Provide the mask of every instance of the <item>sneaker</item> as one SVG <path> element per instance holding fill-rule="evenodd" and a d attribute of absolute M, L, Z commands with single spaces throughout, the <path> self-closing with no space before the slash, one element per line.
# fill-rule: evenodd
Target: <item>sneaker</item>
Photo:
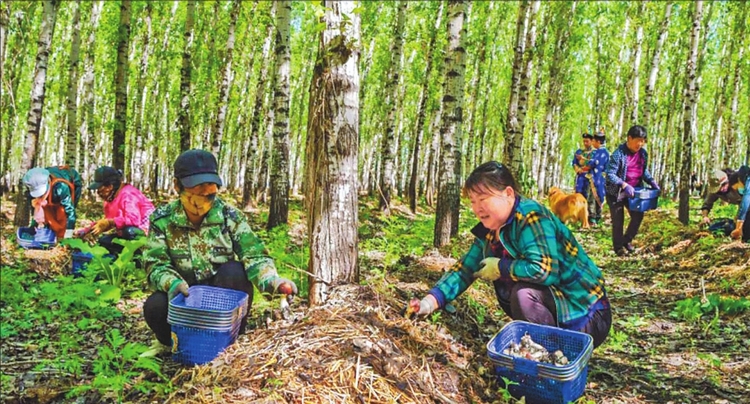
<path fill-rule="evenodd" d="M 636 249 L 632 244 L 633 243 L 627 243 L 624 248 L 630 253 L 634 253 Z"/>
<path fill-rule="evenodd" d="M 620 248 L 615 250 L 615 254 L 620 257 L 622 257 L 630 255 L 629 251 L 624 247 L 620 247 Z"/>
<path fill-rule="evenodd" d="M 170 352 L 171 347 L 163 344 L 155 338 L 150 346 L 151 347 L 138 356 L 143 357 L 154 357 L 159 356 L 162 354 Z"/>

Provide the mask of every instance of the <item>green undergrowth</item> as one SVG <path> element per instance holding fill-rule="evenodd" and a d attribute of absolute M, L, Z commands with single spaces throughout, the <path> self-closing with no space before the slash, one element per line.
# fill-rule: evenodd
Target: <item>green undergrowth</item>
<path fill-rule="evenodd" d="M 70 398 L 83 395 L 92 390 L 97 391 L 101 397 L 108 397 L 114 401 L 121 402 L 126 393 L 126 387 L 134 388 L 142 392 L 164 392 L 170 387 L 160 370 L 160 362 L 153 358 L 137 358 L 138 354 L 146 350 L 146 346 L 137 342 L 125 343 L 120 328 L 128 326 L 123 321 L 123 315 L 114 305 L 122 299 L 119 293 L 111 293 L 111 286 L 105 281 L 97 281 L 95 271 L 86 271 L 83 277 L 77 278 L 67 275 L 50 280 L 40 278 L 36 273 L 24 269 L 22 260 L 19 266 L 4 266 L 0 268 L 1 277 L 0 290 L 1 317 L 0 336 L 5 344 L 13 343 L 13 349 L 32 354 L 33 373 L 65 375 L 75 380 L 86 379 L 85 382 L 62 387 Z M 96 353 L 87 350 L 92 341 L 102 341 Z M 3 391 L 12 391 L 9 377 L 3 379 Z M 161 381 L 151 381 L 150 377 L 155 377 Z M 4 354 L 9 355 L 7 344 Z"/>

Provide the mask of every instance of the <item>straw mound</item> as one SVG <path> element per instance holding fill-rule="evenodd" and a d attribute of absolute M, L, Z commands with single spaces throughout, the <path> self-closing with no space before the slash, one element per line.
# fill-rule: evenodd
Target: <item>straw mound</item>
<path fill-rule="evenodd" d="M 469 365 L 474 353 L 446 332 L 423 320 L 416 321 L 403 318 L 395 308 L 405 305 L 394 297 L 379 295 L 369 286 L 345 285 L 334 289 L 326 305 L 297 313 L 292 323 L 281 321 L 273 322 L 268 329 L 252 330 L 211 363 L 203 366 L 183 369 L 173 377 L 174 385 L 181 389 L 169 398 L 168 402 L 285 403 L 461 403 L 479 400 L 474 388 L 482 392 L 484 382 Z"/>
<path fill-rule="evenodd" d="M 28 268 L 43 277 L 50 278 L 61 275 L 70 271 L 71 256 L 68 248 L 62 246 L 58 246 L 51 249 L 46 250 L 28 249 L 23 252 L 24 257 L 28 259 Z"/>

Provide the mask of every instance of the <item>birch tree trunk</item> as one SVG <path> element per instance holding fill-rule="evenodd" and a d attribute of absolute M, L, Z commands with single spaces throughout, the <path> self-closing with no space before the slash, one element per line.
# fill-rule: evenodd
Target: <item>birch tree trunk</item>
<path fill-rule="evenodd" d="M 5 94 L 3 87 L 5 82 L 5 76 L 6 52 L 8 32 L 10 21 L 10 6 L 7 2 L 0 6 L 0 94 Z M 3 136 L 3 130 L 0 128 L 0 162 L 0 176 L 5 177 L 5 173 L 7 172 L 8 160 L 10 156 L 10 150 L 13 136 L 11 131 L 7 131 L 7 136 Z M 0 109 L 5 110 L 10 107 L 6 103 L 6 97 L 0 97 Z M 5 192 L 5 187 L 10 188 L 10 183 L 3 184 L 0 178 L 0 196 Z"/>
<path fill-rule="evenodd" d="M 686 69 L 686 77 L 684 95 L 683 126 L 682 138 L 683 142 L 679 187 L 679 199 L 678 218 L 684 225 L 688 225 L 689 221 L 689 179 L 691 174 L 692 154 L 692 141 L 693 143 L 692 130 L 694 125 L 692 112 L 698 96 L 696 71 L 698 60 L 698 52 L 701 41 L 702 0 L 696 0 L 695 3 L 691 33 L 690 50 L 688 54 Z"/>
<path fill-rule="evenodd" d="M 131 13 L 131 0 L 122 0 L 120 7 L 120 20 L 118 33 L 117 60 L 115 78 L 115 101 L 114 124 L 112 141 L 113 167 L 125 170 L 125 154 L 127 115 L 127 89 L 129 65 L 128 62 L 128 52 L 130 35 Z"/>
<path fill-rule="evenodd" d="M 417 116 L 415 128 L 416 137 L 414 142 L 414 146 L 411 157 L 411 171 L 408 189 L 408 195 L 411 211 L 416 214 L 417 202 L 418 167 L 420 148 L 424 135 L 425 112 L 427 99 L 429 98 L 429 85 L 433 62 L 434 51 L 437 35 L 437 31 L 441 24 L 443 13 L 443 2 L 441 2 L 437 14 L 436 22 L 430 34 L 430 40 L 427 49 L 425 75 L 422 82 L 422 86 L 416 114 Z"/>
<path fill-rule="evenodd" d="M 519 6 L 516 27 L 516 34 L 514 46 L 514 59 L 512 67 L 512 72 L 510 90 L 510 96 L 506 124 L 505 133 L 504 154 L 503 158 L 504 162 L 509 168 L 513 175 L 518 175 L 518 168 L 513 164 L 520 161 L 520 142 L 518 112 L 519 106 L 519 94 L 521 83 L 521 75 L 523 71 L 523 64 L 527 26 L 529 18 L 529 0 L 522 0 Z M 513 153 L 519 153 L 518 157 Z"/>
<path fill-rule="evenodd" d="M 196 0 L 188 0 L 184 33 L 184 46 L 182 58 L 180 89 L 180 107 L 178 110 L 178 123 L 180 134 L 180 152 L 191 149 L 191 118 L 190 101 L 192 89 L 191 72 L 192 74 L 192 56 L 194 37 L 194 25 Z"/>
<path fill-rule="evenodd" d="M 626 46 L 625 40 L 629 31 L 630 22 L 629 9 L 627 14 L 626 14 L 622 32 L 622 43 L 615 66 L 615 83 L 612 92 L 609 114 L 608 115 L 608 120 L 610 125 L 613 129 L 614 136 L 619 136 L 622 132 L 622 128 L 619 124 L 618 126 L 619 120 L 616 119 L 616 111 L 617 107 L 623 105 L 618 100 L 618 92 L 621 86 L 621 72 L 624 61 Z"/>
<path fill-rule="evenodd" d="M 78 79 L 80 48 L 81 41 L 80 36 L 80 0 L 76 0 L 74 6 L 72 26 L 70 58 L 68 68 L 68 82 L 66 106 L 67 114 L 67 127 L 66 148 L 63 161 L 68 165 L 76 166 L 78 138 L 77 119 L 77 109 Z"/>
<path fill-rule="evenodd" d="M 732 46 L 727 50 L 726 41 L 722 46 L 719 71 L 714 100 L 714 112 L 710 123 L 709 156 L 717 163 L 723 160 L 723 154 L 728 150 L 720 148 L 722 137 L 723 119 L 726 100 L 725 97 L 726 86 L 731 69 L 731 63 L 733 51 Z"/>
<path fill-rule="evenodd" d="M 271 63 L 270 58 L 270 52 L 274 38 L 273 24 L 268 23 L 266 27 L 266 36 L 263 46 L 261 66 L 257 83 L 256 88 L 253 111 L 250 127 L 250 146 L 246 152 L 247 156 L 246 170 L 244 178 L 243 195 L 242 204 L 245 210 L 252 209 L 255 205 L 255 188 L 256 182 L 254 177 L 256 160 L 258 153 L 259 133 L 262 122 L 262 113 L 266 90 L 268 72 Z"/>
<path fill-rule="evenodd" d="M 389 108 L 385 132 L 382 145 L 382 168 L 380 180 L 379 207 L 386 215 L 390 215 L 390 205 L 394 184 L 394 160 L 396 156 L 396 147 L 395 132 L 398 98 L 400 70 L 400 62 L 402 58 L 405 14 L 407 2 L 401 1 L 396 3 L 397 13 L 390 50 L 391 57 L 389 79 L 384 91 L 387 97 L 386 104 Z"/>
<path fill-rule="evenodd" d="M 36 165 L 38 140 L 43 113 L 46 84 L 47 65 L 56 22 L 57 13 L 60 4 L 60 0 L 45 0 L 43 4 L 44 8 L 37 49 L 37 53 L 30 98 L 31 105 L 27 117 L 27 132 L 19 171 L 24 173 Z M 29 201 L 23 184 L 19 181 L 16 199 L 16 209 L 13 223 L 15 227 L 27 226 L 29 221 Z"/>
<path fill-rule="evenodd" d="M 524 63 L 521 74 L 517 112 L 517 129 L 514 146 L 518 149 L 512 152 L 513 161 L 511 163 L 516 171 L 513 171 L 515 177 L 520 183 L 524 183 L 528 175 L 527 169 L 523 164 L 523 143 L 525 127 L 525 120 L 529 102 L 529 94 L 531 77 L 533 73 L 536 46 L 537 28 L 536 20 L 540 9 L 541 1 L 533 1 L 531 5 L 527 32 L 525 42 L 525 50 Z"/>
<path fill-rule="evenodd" d="M 645 17 L 647 1 L 643 1 L 640 5 L 639 17 L 641 16 L 641 21 L 639 21 L 637 28 L 632 60 L 631 85 L 630 90 L 631 97 L 630 115 L 627 117 L 630 123 L 623 126 L 628 127 L 632 124 L 637 124 L 640 92 L 640 68 L 642 51 L 643 35 L 643 27 L 644 23 L 642 20 Z"/>
<path fill-rule="evenodd" d="M 743 2 L 742 11 L 738 19 L 735 23 L 735 29 L 731 39 L 733 48 L 736 41 L 740 41 L 740 46 L 738 46 L 738 52 L 733 74 L 732 97 L 730 112 L 730 119 L 727 120 L 727 124 L 725 142 L 727 151 L 735 150 L 735 146 L 734 142 L 739 138 L 739 132 L 735 129 L 739 127 L 738 111 L 740 88 L 742 79 L 741 78 L 742 65 L 744 61 L 743 57 L 746 46 L 741 46 L 743 45 L 747 26 L 746 21 L 747 11 L 749 7 L 747 2 Z M 735 153 L 727 152 L 724 156 L 722 167 L 733 167 L 731 156 Z M 750 144 L 750 134 L 746 130 L 745 135 L 748 144 Z M 744 161 L 740 160 L 738 163 L 747 164 L 747 155 Z"/>
<path fill-rule="evenodd" d="M 96 159 L 94 157 L 95 148 L 94 143 L 94 133 L 96 129 L 95 110 L 95 97 L 94 93 L 95 77 L 94 73 L 96 38 L 96 32 L 99 25 L 100 18 L 103 7 L 103 0 L 93 3 L 89 23 L 91 29 L 86 41 L 86 60 L 84 66 L 84 73 L 82 77 L 82 114 L 83 112 L 81 131 L 82 143 L 82 149 L 85 150 L 85 154 L 82 153 L 84 170 L 81 171 L 82 178 L 85 182 L 89 181 L 95 170 Z M 90 193 L 83 193 L 83 195 L 88 197 Z"/>
<path fill-rule="evenodd" d="M 445 69 L 443 104 L 443 117 L 440 131 L 441 139 L 440 179 L 433 246 L 442 247 L 448 243 L 452 235 L 453 229 L 457 227 L 459 216 L 458 208 L 460 200 L 458 181 L 455 168 L 456 164 L 460 164 L 461 158 L 458 146 L 461 137 L 464 84 L 464 77 L 466 53 L 464 44 L 466 28 L 464 24 L 467 5 L 464 0 L 449 0 L 448 5 L 448 42 L 444 61 Z"/>
<path fill-rule="evenodd" d="M 168 88 L 168 75 L 164 70 L 165 58 L 157 58 L 155 71 L 160 80 L 156 81 L 151 94 L 151 98 L 158 101 L 158 106 L 153 108 L 150 121 L 151 125 L 149 132 L 151 147 L 150 155 L 154 157 L 154 162 L 149 168 L 149 188 L 154 198 L 158 197 L 159 179 L 162 174 L 164 165 L 168 166 L 169 163 L 160 161 L 156 157 L 162 154 L 166 140 L 163 136 L 158 136 L 157 133 L 169 133 L 161 128 L 166 125 L 168 118 L 170 99 Z M 180 1 L 176 0 L 172 4 L 169 18 L 164 29 L 161 45 L 161 49 L 168 49 L 171 35 L 172 27 Z"/>
<path fill-rule="evenodd" d="M 659 65 L 661 58 L 661 52 L 668 35 L 668 29 L 670 22 L 673 3 L 667 2 L 665 6 L 664 18 L 663 19 L 660 27 L 657 41 L 651 62 L 651 67 L 648 81 L 645 89 L 645 93 L 643 105 L 642 124 L 644 127 L 649 128 L 651 118 L 651 114 L 653 95 L 658 75 Z"/>
<path fill-rule="evenodd" d="M 146 95 L 146 78 L 151 50 L 152 22 L 152 3 L 147 3 L 145 9 L 144 24 L 146 29 L 143 34 L 141 59 L 135 89 L 135 103 L 133 111 L 134 124 L 134 128 L 132 136 L 135 138 L 135 146 L 131 153 L 132 157 L 132 161 L 130 167 L 130 182 L 141 190 L 145 184 L 144 169 L 146 152 L 144 148 L 143 117 L 144 112 L 148 98 Z"/>
<path fill-rule="evenodd" d="M 426 179 L 425 190 L 426 204 L 431 207 L 435 205 L 436 190 L 439 185 L 436 180 L 438 167 L 437 169 L 440 152 L 440 145 L 441 137 L 439 131 L 434 129 L 438 127 L 442 114 L 442 105 L 436 113 L 430 127 L 431 127 L 430 133 L 433 134 L 429 151 L 428 164 Z"/>
<path fill-rule="evenodd" d="M 228 36 L 225 54 L 224 65 L 222 71 L 222 79 L 219 93 L 218 104 L 218 109 L 214 123 L 214 127 L 211 131 L 212 137 L 211 146 L 213 154 L 219 159 L 221 151 L 221 147 L 223 138 L 229 98 L 229 93 L 232 83 L 232 65 L 235 42 L 235 32 L 237 20 L 240 12 L 241 0 L 232 0 L 232 9 L 230 15 L 230 23 L 228 29 Z"/>
<path fill-rule="evenodd" d="M 323 1 L 326 11 L 321 21 L 327 26 L 320 36 L 318 56 L 310 87 L 306 174 L 306 209 L 308 213 L 308 238 L 310 242 L 309 279 L 309 300 L 311 305 L 319 305 L 327 301 L 331 286 L 359 282 L 359 270 L 357 265 L 358 245 L 357 175 L 358 155 L 359 101 L 358 43 L 360 39 L 359 14 L 354 13 L 355 3 L 348 1 Z"/>
<path fill-rule="evenodd" d="M 289 120 L 290 98 L 290 79 L 291 57 L 289 44 L 290 40 L 290 31 L 291 3 L 283 0 L 276 0 L 276 43 L 275 50 L 276 64 L 274 100 L 274 114 L 272 158 L 272 166 L 270 176 L 270 203 L 267 229 L 270 230 L 279 225 L 288 223 L 289 173 Z"/>
<path fill-rule="evenodd" d="M 552 60 L 549 64 L 549 85 L 543 142 L 541 163 L 547 165 L 540 167 L 538 186 L 538 194 L 542 195 L 553 182 L 553 176 L 559 157 L 552 152 L 556 149 L 559 136 L 557 129 L 559 120 L 560 104 L 562 102 L 563 84 L 566 69 L 564 60 L 567 56 L 568 43 L 575 15 L 576 1 L 574 1 L 566 13 L 558 17 L 558 26 L 556 33 L 554 52 Z"/>

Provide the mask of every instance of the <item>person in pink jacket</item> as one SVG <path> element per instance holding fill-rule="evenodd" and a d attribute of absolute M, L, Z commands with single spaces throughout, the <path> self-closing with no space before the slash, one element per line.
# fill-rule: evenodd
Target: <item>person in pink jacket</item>
<path fill-rule="evenodd" d="M 76 231 L 76 235 L 82 236 L 89 232 L 96 236 L 100 235 L 99 244 L 107 249 L 113 254 L 119 254 L 122 250 L 122 246 L 112 242 L 116 238 L 131 240 L 139 236 L 147 235 L 149 227 L 149 217 L 155 208 L 152 202 L 139 190 L 133 186 L 122 182 L 123 176 L 121 171 L 108 166 L 101 166 L 95 171 L 94 182 L 89 185 L 89 190 L 96 190 L 98 195 L 103 201 L 104 218 L 93 223 L 86 228 Z M 103 234 L 111 230 L 115 231 L 108 234 Z"/>

